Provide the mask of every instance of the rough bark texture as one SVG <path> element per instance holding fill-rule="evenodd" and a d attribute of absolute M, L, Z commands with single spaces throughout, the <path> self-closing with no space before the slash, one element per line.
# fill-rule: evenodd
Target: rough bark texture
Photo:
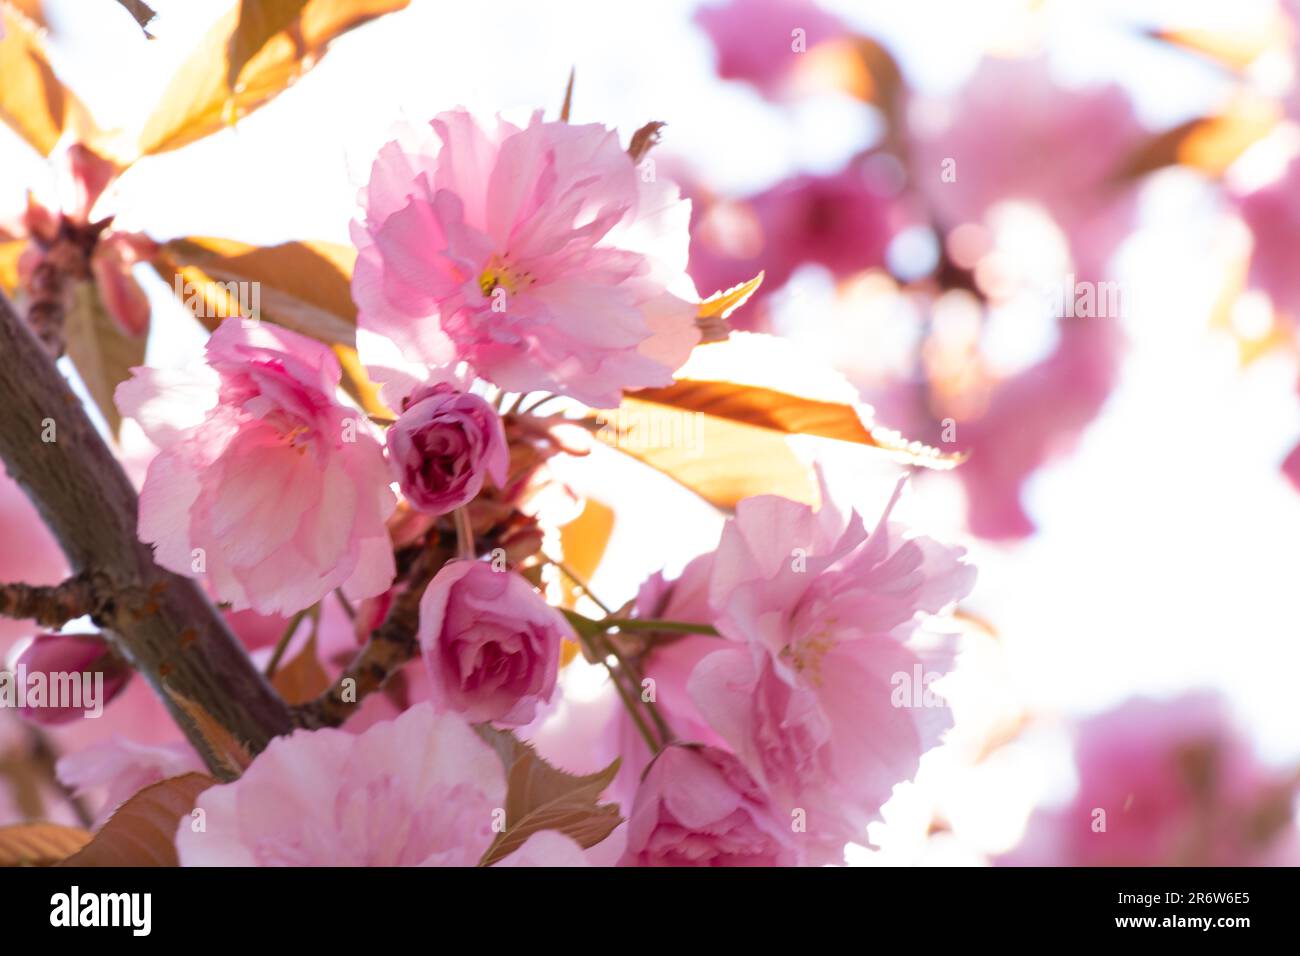
<path fill-rule="evenodd" d="M 122 469 L 60 373 L 4 296 L 0 293 L 0 454 L 10 475 L 24 488 L 64 551 L 73 570 L 93 581 L 99 609 L 97 620 L 139 672 L 154 687 L 192 743 L 217 774 L 222 770 L 192 720 L 173 701 L 163 686 L 198 705 L 255 753 L 275 736 L 292 730 L 290 710 L 265 681 L 197 583 L 156 566 L 150 548 L 136 539 L 138 497 Z M 47 419 L 55 424 L 55 441 L 42 440 Z"/>

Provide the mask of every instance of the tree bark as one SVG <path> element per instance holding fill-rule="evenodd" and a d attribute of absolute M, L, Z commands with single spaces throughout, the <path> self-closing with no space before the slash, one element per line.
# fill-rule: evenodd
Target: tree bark
<path fill-rule="evenodd" d="M 136 538 L 138 499 L 129 479 L 61 374 L 6 298 L 0 292 L 0 454 L 10 474 L 23 488 L 60 544 L 74 572 L 92 577 L 103 600 L 97 621 L 142 676 L 148 680 L 214 773 L 227 776 L 197 726 L 170 697 L 168 690 L 197 704 L 255 754 L 275 736 L 293 729 L 289 708 L 272 690 L 197 583 L 157 566 L 150 548 Z M 44 439 L 50 422 L 54 427 L 54 441 Z"/>

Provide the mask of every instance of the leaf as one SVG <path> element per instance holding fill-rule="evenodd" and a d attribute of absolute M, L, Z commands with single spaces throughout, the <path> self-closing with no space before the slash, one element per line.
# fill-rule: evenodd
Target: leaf
<path fill-rule="evenodd" d="M 610 539 L 615 521 L 614 512 L 607 506 L 593 499 L 588 499 L 578 517 L 560 528 L 561 547 L 565 566 L 584 582 L 590 582 L 596 571 Z M 562 574 L 561 578 L 565 607 L 573 607 L 580 592 L 568 576 Z"/>
<path fill-rule="evenodd" d="M 793 435 L 815 436 L 873 448 L 904 464 L 949 469 L 965 459 L 905 439 L 873 423 L 871 409 L 860 402 L 857 389 L 829 364 L 785 338 L 737 331 L 725 341 L 697 347 L 671 387 L 628 392 L 618 410 L 597 412 L 594 419 L 602 423 L 598 439 L 661 471 L 720 508 L 731 508 L 742 498 L 758 494 L 775 494 L 816 506 L 819 494 L 812 474 L 788 440 Z"/>
<path fill-rule="evenodd" d="M 19 284 L 18 261 L 27 244 L 27 240 L 20 240 L 0 241 L 0 289 L 12 296 Z"/>
<path fill-rule="evenodd" d="M 745 304 L 760 287 L 766 274 L 761 270 L 756 276 L 725 291 L 718 291 L 699 303 L 696 316 L 696 323 L 703 333 L 703 343 L 725 340 L 729 332 L 725 321 L 736 309 Z"/>
<path fill-rule="evenodd" d="M 667 124 L 660 121 L 652 121 L 637 129 L 631 138 L 627 151 L 633 163 L 639 163 L 644 157 L 660 140 L 660 130 Z"/>
<path fill-rule="evenodd" d="M 271 680 L 272 686 L 289 705 L 296 706 L 315 699 L 333 684 L 318 659 L 316 634 L 314 630 L 300 652 L 276 670 Z"/>
<path fill-rule="evenodd" d="M 233 9 L 215 24 L 170 81 L 139 136 L 138 149 L 145 156 L 176 149 L 222 129 L 266 104 L 312 67 L 338 36 L 378 16 L 406 7 L 410 0 L 309 0 L 300 15 L 288 28 L 270 37 L 242 66 L 234 93 L 228 84 L 230 43 L 240 24 L 240 9 Z"/>
<path fill-rule="evenodd" d="M 153 36 L 147 30 L 148 24 L 157 16 L 156 12 L 141 0 L 118 0 L 119 4 L 128 12 L 137 23 L 146 37 L 153 40 Z"/>
<path fill-rule="evenodd" d="M 205 237 L 188 237 L 167 242 L 155 267 L 175 291 L 175 271 L 167 275 L 167 266 L 179 267 L 185 280 L 214 307 L 207 312 L 227 311 L 216 308 L 224 291 L 212 283 L 259 282 L 261 317 L 289 329 L 330 344 L 355 345 L 356 310 L 349 285 L 356 251 L 348 246 L 318 241 L 287 242 L 273 246 L 260 247 L 228 239 Z M 214 329 L 220 318 L 208 318 L 204 323 Z"/>
<path fill-rule="evenodd" d="M 197 773 L 189 773 L 158 782 L 141 790 L 121 804 L 85 847 L 57 865 L 69 867 L 172 867 L 180 865 L 174 843 L 179 822 L 191 813 L 200 794 L 218 783 L 213 778 Z"/>
<path fill-rule="evenodd" d="M 240 312 L 223 282 L 255 282 L 262 318 L 331 345 L 341 364 L 345 389 L 369 415 L 392 417 L 355 353 L 356 310 L 350 288 L 355 251 L 352 247 L 320 241 L 290 242 L 263 248 L 232 240 L 207 237 L 189 237 L 168 242 L 152 262 L 157 272 L 183 300 L 197 295 L 204 307 L 198 318 L 209 330 L 214 330 L 223 317 Z"/>
<path fill-rule="evenodd" d="M 598 804 L 599 796 L 612 782 L 618 772 L 619 760 L 597 773 L 579 777 L 551 766 L 512 733 L 495 729 L 485 724 L 476 727 L 477 732 L 496 750 L 507 771 L 506 830 L 498 835 L 480 861 L 480 866 L 490 866 L 520 847 L 533 833 L 547 829 L 559 830 L 586 849 L 605 839 L 622 821 L 616 804 Z"/>
<path fill-rule="evenodd" d="M 233 91 L 241 71 L 248 63 L 275 35 L 288 28 L 297 20 L 308 0 L 240 0 L 238 23 L 227 44 L 227 85 Z"/>
<path fill-rule="evenodd" d="M 57 77 L 46 56 L 43 43 L 34 24 L 7 6 L 0 7 L 0 118 L 42 155 L 49 155 L 64 129 L 73 108 L 74 99 Z"/>
<path fill-rule="evenodd" d="M 1202 171 L 1212 177 L 1220 177 L 1238 157 L 1275 128 L 1281 117 L 1275 105 L 1257 101 L 1241 101 L 1222 114 L 1190 120 L 1152 137 L 1127 158 L 1111 178 L 1118 182 L 1129 181 L 1170 165 L 1178 164 Z"/>
<path fill-rule="evenodd" d="M 92 834 L 80 828 L 45 822 L 36 822 L 0 827 L 0 867 L 35 866 L 48 866 L 56 864 L 80 850 L 92 840 Z"/>
<path fill-rule="evenodd" d="M 103 415 L 114 438 L 119 434 L 121 418 L 113 398 L 115 387 L 130 377 L 130 368 L 145 364 L 146 336 L 130 336 L 123 332 L 107 311 L 101 299 L 97 285 L 90 281 L 82 281 L 75 286 L 72 304 L 66 316 L 64 331 L 66 351 L 88 391 Z"/>
<path fill-rule="evenodd" d="M 237 739 L 205 709 L 201 705 L 164 684 L 164 688 L 171 701 L 192 723 L 220 769 L 222 779 L 237 779 L 252 762 L 253 757 L 245 745 Z"/>
<path fill-rule="evenodd" d="M 1153 38 L 1195 53 L 1234 70 L 1242 70 L 1271 48 L 1277 45 L 1277 38 L 1285 27 L 1280 21 L 1282 17 L 1276 17 L 1271 23 L 1260 19 L 1252 28 L 1234 29 L 1194 29 L 1149 31 L 1148 35 Z"/>

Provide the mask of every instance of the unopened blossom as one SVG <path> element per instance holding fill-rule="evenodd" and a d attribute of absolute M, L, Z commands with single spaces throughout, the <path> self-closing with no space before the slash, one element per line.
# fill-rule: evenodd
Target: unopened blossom
<path fill-rule="evenodd" d="M 675 744 L 664 749 L 653 762 L 642 781 L 628 819 L 628 844 L 621 865 L 642 866 L 794 866 L 798 861 L 797 836 L 790 823 L 735 756 L 717 748 Z"/>
<path fill-rule="evenodd" d="M 922 625 L 971 590 L 975 570 L 962 560 L 964 552 L 923 537 L 909 537 L 885 515 L 869 535 L 856 513 L 844 518 L 829 502 L 816 512 L 804 505 L 771 495 L 740 501 L 714 556 L 710 598 L 718 629 L 730 640 L 696 664 L 687 686 L 697 709 L 786 813 L 800 813 L 810 857 L 817 863 L 839 860 L 846 842 L 865 840 L 865 829 L 897 784 L 915 775 L 921 756 L 952 723 L 943 700 L 926 693 L 929 682 L 951 669 L 956 637 Z M 899 683 L 918 685 L 899 702 Z"/>
<path fill-rule="evenodd" d="M 140 499 L 139 537 L 154 546 L 156 561 L 172 571 L 208 582 L 214 595 L 237 610 L 251 608 L 263 614 L 296 612 L 340 587 L 355 599 L 384 592 L 395 576 L 392 549 L 384 522 L 394 506 L 388 468 L 363 416 L 336 399 L 341 371 L 332 350 L 320 343 L 264 322 L 248 327 L 238 317 L 227 319 L 208 340 L 206 365 L 180 372 L 137 367 L 115 393 L 122 414 L 135 418 L 161 451 L 150 464 Z"/>
<path fill-rule="evenodd" d="M 549 701 L 555 689 L 561 641 L 573 638 L 572 630 L 561 614 L 546 603 L 528 581 L 513 571 L 497 570 L 489 563 L 461 560 L 446 564 L 428 585 L 420 604 L 419 642 L 433 685 L 433 702 L 438 709 L 458 712 L 471 722 L 494 721 L 515 726 L 531 721 L 539 704 Z"/>
<path fill-rule="evenodd" d="M 27 239 L 27 244 L 17 262 L 20 287 L 33 300 L 53 294 L 62 300 L 73 282 L 93 281 L 107 313 L 127 336 L 140 336 L 147 333 L 151 311 L 146 295 L 132 274 L 134 264 L 148 260 L 155 252 L 158 244 L 144 235 L 114 227 L 112 216 L 92 219 L 96 203 L 121 172 L 119 166 L 82 144 L 74 143 L 59 151 L 53 159 L 56 184 L 54 195 L 44 202 L 29 194 L 27 208 L 15 224 L 0 224 L 0 239 Z"/>
<path fill-rule="evenodd" d="M 23 717 L 35 723 L 54 725 L 76 720 L 89 714 L 102 715 L 103 708 L 125 688 L 133 672 L 127 662 L 117 655 L 102 635 L 97 634 L 59 633 L 43 633 L 36 636 L 17 658 L 14 666 L 29 682 L 39 674 L 46 689 L 39 707 L 28 703 L 19 710 Z M 74 682 L 77 687 L 74 701 L 60 699 L 60 694 L 69 691 Z"/>
<path fill-rule="evenodd" d="M 638 169 L 613 132 L 601 126 L 542 121 L 539 113 L 523 128 L 503 120 L 483 124 L 462 109 L 439 114 L 427 126 L 407 128 L 381 149 L 361 198 L 364 213 L 352 230 L 358 256 L 352 283 L 360 327 L 391 338 L 408 358 L 441 368 L 463 360 L 480 376 L 509 391 L 557 391 L 599 408 L 617 406 L 624 388 L 667 385 L 700 337 L 695 325 L 695 290 L 686 274 L 689 208 L 671 182 Z"/>
<path fill-rule="evenodd" d="M 419 389 L 409 397 L 397 421 L 389 428 L 386 439 L 390 464 L 406 499 L 418 510 L 433 515 L 446 514 L 471 502 L 478 494 L 488 476 L 499 489 L 505 486 L 509 454 L 500 415 L 481 397 L 441 383 Z"/>
<path fill-rule="evenodd" d="M 196 802 L 205 812 L 206 829 L 197 832 L 182 818 L 175 840 L 182 866 L 474 866 L 499 833 L 494 826 L 506 801 L 506 773 L 495 751 L 463 720 L 453 715 L 436 715 L 428 703 L 415 705 L 394 720 L 377 723 L 358 735 L 335 729 L 303 731 L 274 739 L 237 781 L 205 790 Z M 569 842 L 543 840 L 530 846 L 522 865 L 573 865 L 580 862 L 580 851 Z"/>

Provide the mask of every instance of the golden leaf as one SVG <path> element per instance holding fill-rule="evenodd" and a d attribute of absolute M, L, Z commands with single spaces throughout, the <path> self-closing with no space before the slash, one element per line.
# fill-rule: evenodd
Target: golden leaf
<path fill-rule="evenodd" d="M 118 325 L 105 308 L 95 282 L 83 280 L 75 287 L 72 304 L 65 319 L 64 334 L 66 352 L 87 390 L 104 417 L 115 438 L 120 431 L 121 417 L 113 398 L 116 386 L 130 377 L 130 369 L 144 364 L 147 336 L 129 336 Z"/>
<path fill-rule="evenodd" d="M 212 28 L 172 78 L 138 138 L 139 152 L 145 156 L 178 148 L 227 127 L 267 103 L 313 66 L 336 37 L 380 15 L 404 8 L 410 0 L 310 0 L 294 22 L 262 43 L 241 67 L 233 93 L 228 81 L 231 41 L 240 25 L 240 8 L 231 9 Z"/>
<path fill-rule="evenodd" d="M 78 852 L 92 840 L 92 834 L 80 828 L 45 822 L 33 822 L 0 827 L 0 867 L 37 866 L 48 866 L 53 865 Z"/>
<path fill-rule="evenodd" d="M 593 499 L 588 499 L 578 517 L 560 528 L 561 547 L 565 566 L 584 582 L 590 582 L 598 567 L 610 539 L 615 521 L 614 512 L 607 506 Z M 580 591 L 568 576 L 561 575 L 565 607 L 573 608 Z"/>
<path fill-rule="evenodd" d="M 48 155 L 56 144 L 68 120 L 74 99 L 56 76 L 47 58 L 36 25 L 8 6 L 0 6 L 0 96 L 0 118 L 42 155 Z"/>
<path fill-rule="evenodd" d="M 299 17 L 308 0 L 240 0 L 238 23 L 227 44 L 227 85 L 233 91 L 243 68 L 275 35 L 289 28 Z"/>
<path fill-rule="evenodd" d="M 331 686 L 331 680 L 320 663 L 317 653 L 316 635 L 314 631 L 298 654 L 276 670 L 271 680 L 272 686 L 289 705 L 296 706 L 315 699 Z"/>
<path fill-rule="evenodd" d="M 1262 101 L 1245 99 L 1238 102 L 1222 114 L 1190 120 L 1150 138 L 1125 161 L 1112 177 L 1119 182 L 1129 181 L 1170 165 L 1178 164 L 1197 169 L 1212 177 L 1221 176 L 1238 157 L 1275 128 L 1281 117 L 1276 106 Z"/>

